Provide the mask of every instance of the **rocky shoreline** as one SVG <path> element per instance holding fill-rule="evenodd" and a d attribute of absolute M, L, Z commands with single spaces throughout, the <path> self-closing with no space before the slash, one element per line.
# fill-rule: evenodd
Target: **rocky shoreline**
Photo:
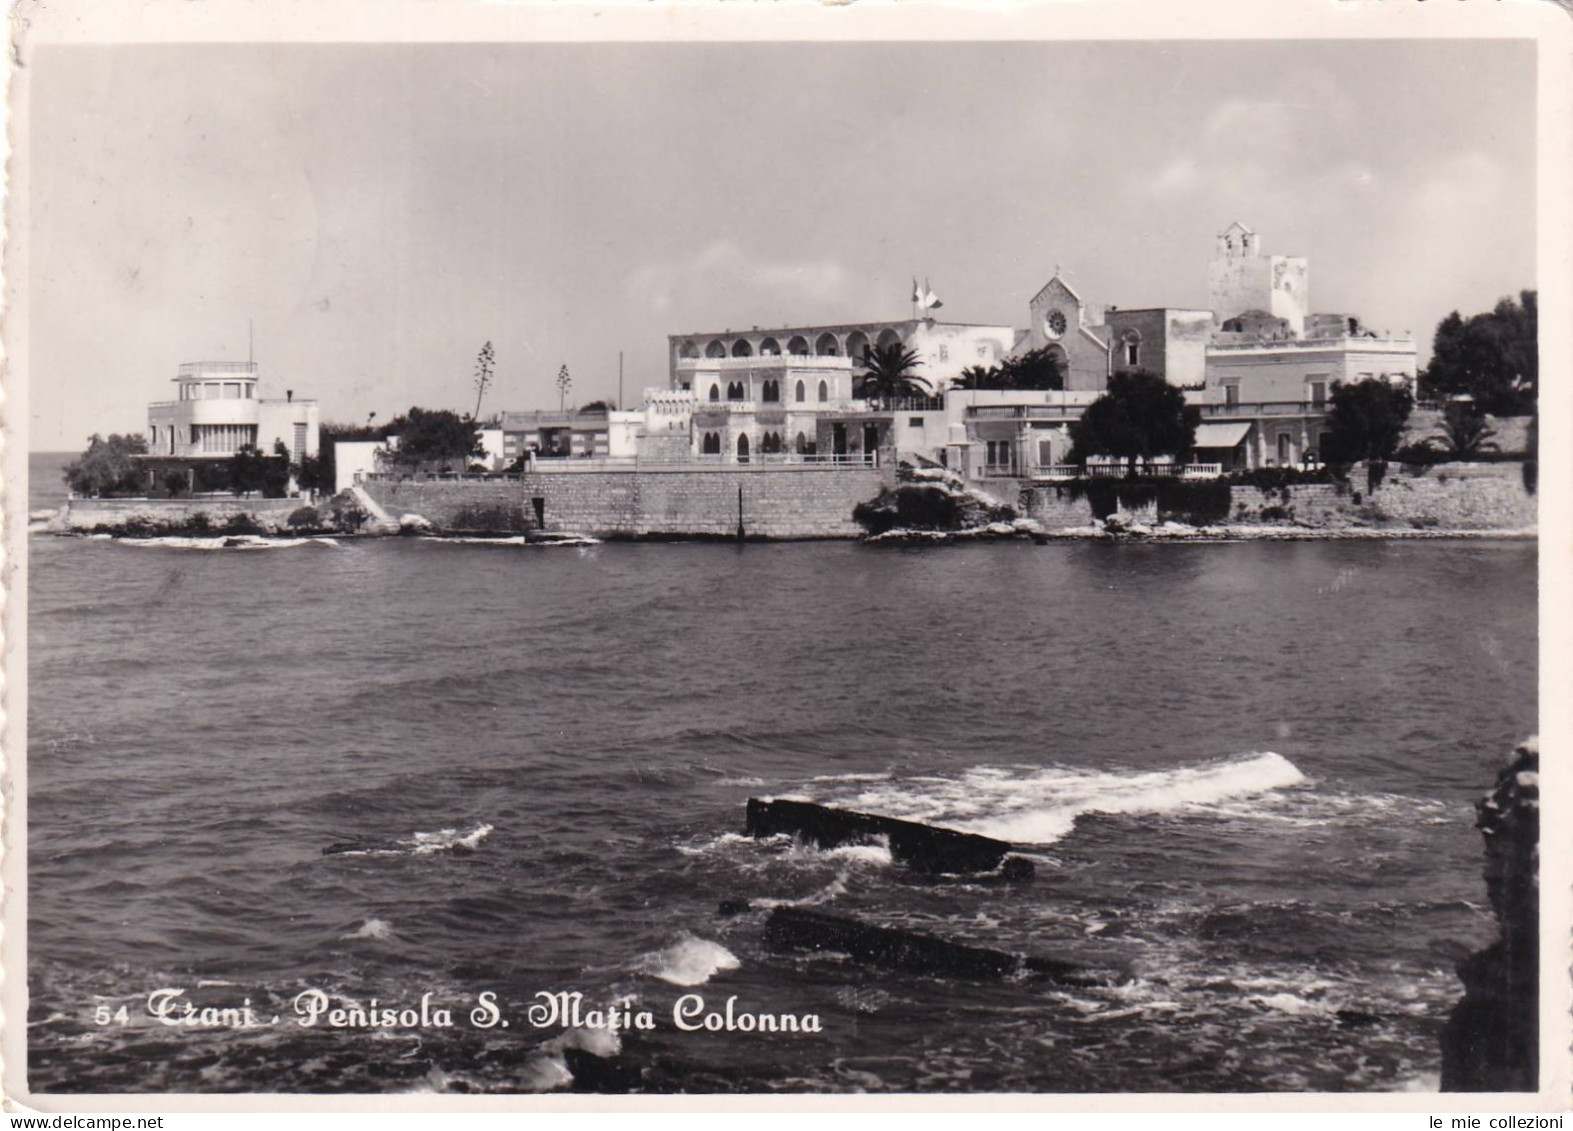
<path fill-rule="evenodd" d="M 1484 882 L 1501 933 L 1495 943 L 1461 961 L 1457 971 L 1466 991 L 1449 1016 L 1441 1037 L 1442 1057 L 1441 1089 L 1453 1092 L 1538 1091 L 1539 956 L 1538 850 L 1539 844 L 1538 737 L 1530 737 L 1514 749 L 1499 772 L 1493 789 L 1478 802 L 1476 823 L 1485 841 Z"/>
<path fill-rule="evenodd" d="M 1137 542 L 1205 542 L 1367 540 L 1536 540 L 1537 528 L 1453 530 L 1371 526 L 1317 527 L 1290 525 L 1237 524 L 1197 527 L 1167 522 L 1151 526 L 1125 520 L 1117 515 L 1103 522 L 1080 527 L 1048 528 L 1029 518 L 952 530 L 897 528 L 863 538 L 866 543 L 928 544 L 1017 539 L 1038 542 L 1094 540 Z"/>

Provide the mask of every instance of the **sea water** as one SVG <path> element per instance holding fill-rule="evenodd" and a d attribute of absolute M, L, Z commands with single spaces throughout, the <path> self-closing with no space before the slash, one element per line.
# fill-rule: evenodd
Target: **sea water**
<path fill-rule="evenodd" d="M 526 547 L 418 539 L 296 541 L 269 549 L 32 535 L 29 541 L 29 1082 L 39 1091 L 534 1091 L 573 1086 L 565 1049 L 619 1056 L 661 1091 L 1053 1091 L 1380 1090 L 1436 1086 L 1439 1028 L 1460 991 L 1453 964 L 1493 936 L 1471 806 L 1512 744 L 1536 727 L 1535 545 L 1485 541 L 1168 545 L 1084 543 L 874 547 L 843 543 Z M 1128 980 L 1100 988 L 1027 981 L 982 984 L 866 969 L 835 955 L 777 953 L 763 946 L 763 915 L 793 904 L 984 946 L 1123 970 Z M 909 873 L 878 842 L 826 851 L 740 835 L 748 797 L 801 797 L 1017 841 L 1038 866 L 1035 881 L 1017 886 Z M 818 1020 L 817 1032 L 679 1029 L 673 1011 L 696 995 L 706 1011 Z M 541 995 L 597 1011 L 601 1026 L 531 1025 Z M 312 996 L 343 1015 L 393 1019 L 389 1025 L 300 1024 Z M 60 491 L 37 475 L 33 506 L 49 507 Z M 752 900 L 753 911 L 722 917 L 720 901 Z"/>

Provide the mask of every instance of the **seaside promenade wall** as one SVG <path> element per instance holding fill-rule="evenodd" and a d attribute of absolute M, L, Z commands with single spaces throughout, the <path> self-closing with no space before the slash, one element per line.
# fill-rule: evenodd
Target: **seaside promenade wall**
<path fill-rule="evenodd" d="M 1214 521 L 1248 524 L 1289 523 L 1304 527 L 1333 529 L 1353 526 L 1456 530 L 1523 530 L 1537 525 L 1536 498 L 1524 486 L 1522 463 L 1446 463 L 1427 467 L 1392 464 L 1375 491 L 1367 490 L 1364 470 L 1357 470 L 1348 484 L 1298 484 L 1274 490 L 1230 484 L 1227 515 Z M 1053 529 L 1086 526 L 1094 520 L 1093 504 L 1085 492 L 1068 485 L 1042 485 L 1019 480 L 1019 511 Z M 1148 501 L 1135 507 L 1122 504 L 1119 510 L 1132 520 L 1149 523 L 1167 521 L 1196 522 L 1195 516 L 1170 512 Z"/>
<path fill-rule="evenodd" d="M 536 472 L 523 476 L 521 498 L 532 516 L 539 499 L 544 531 L 619 537 L 735 536 L 739 525 L 739 491 L 742 523 L 747 536 L 788 539 L 847 538 L 864 533 L 851 516 L 856 505 L 876 498 L 884 481 L 880 469 L 809 465 L 747 467 Z"/>
<path fill-rule="evenodd" d="M 395 522 L 405 514 L 417 514 L 444 531 L 497 533 L 502 532 L 522 533 L 536 529 L 533 514 L 518 480 L 393 480 L 365 479 L 360 486 Z"/>

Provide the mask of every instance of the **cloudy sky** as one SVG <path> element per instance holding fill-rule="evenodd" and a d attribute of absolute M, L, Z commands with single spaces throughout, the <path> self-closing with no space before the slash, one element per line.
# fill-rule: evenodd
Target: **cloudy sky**
<path fill-rule="evenodd" d="M 76 449 L 90 432 L 142 430 L 147 401 L 166 398 L 180 361 L 246 357 L 248 317 L 267 393 L 319 398 L 325 420 L 384 419 L 413 405 L 473 409 L 472 364 L 483 341 L 494 342 L 498 366 L 487 408 L 554 407 L 558 367 L 569 365 L 577 401 L 616 395 L 618 351 L 625 351 L 628 394 L 665 380 L 665 334 L 695 330 L 906 317 L 911 275 L 928 275 L 950 320 L 1025 324 L 1027 299 L 1060 267 L 1087 299 L 1127 306 L 1204 306 L 1213 236 L 1237 217 L 1258 229 L 1268 252 L 1309 256 L 1313 309 L 1357 313 L 1373 327 L 1414 331 L 1426 354 L 1435 322 L 1535 284 L 1533 45 L 1520 42 L 1201 42 L 1177 43 L 43 46 L 33 59 L 30 369 L 33 450 Z"/>

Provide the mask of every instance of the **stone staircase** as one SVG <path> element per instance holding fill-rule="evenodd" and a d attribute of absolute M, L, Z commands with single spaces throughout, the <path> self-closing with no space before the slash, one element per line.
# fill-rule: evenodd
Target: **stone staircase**
<path fill-rule="evenodd" d="M 372 518 L 370 524 L 378 533 L 389 534 L 396 534 L 400 532 L 400 523 L 389 515 L 365 490 L 359 483 L 352 485 L 350 489 L 360 504 Z"/>

